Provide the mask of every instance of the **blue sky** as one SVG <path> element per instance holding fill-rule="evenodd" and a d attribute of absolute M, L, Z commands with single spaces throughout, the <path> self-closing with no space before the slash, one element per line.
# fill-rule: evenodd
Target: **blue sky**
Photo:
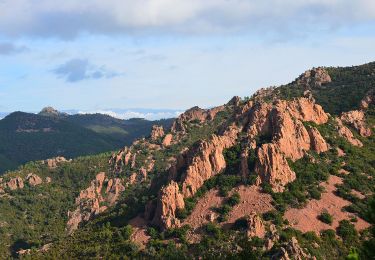
<path fill-rule="evenodd" d="M 375 1 L 371 0 L 282 0 L 132 0 L 89 0 L 85 1 L 71 0 L 60 1 L 40 0 L 0 0 L 0 111 L 37 111 L 48 104 L 62 110 L 74 109 L 87 112 L 124 110 L 133 108 L 166 109 L 170 112 L 183 110 L 195 105 L 209 107 L 227 102 L 233 95 L 248 96 L 261 87 L 288 83 L 305 70 L 314 66 L 346 66 L 375 61 Z"/>

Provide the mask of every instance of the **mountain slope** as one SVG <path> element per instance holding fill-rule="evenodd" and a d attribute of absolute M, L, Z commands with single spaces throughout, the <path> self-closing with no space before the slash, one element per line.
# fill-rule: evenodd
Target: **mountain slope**
<path fill-rule="evenodd" d="M 141 119 L 121 120 L 113 118 L 109 116 L 99 114 L 93 115 L 74 115 L 70 116 L 51 109 L 45 109 L 38 115 L 34 114 L 19 112 L 12 113 L 0 121 L 0 172 L 10 169 L 14 169 L 19 165 L 29 161 L 44 159 L 60 155 L 71 158 L 83 155 L 95 154 L 106 151 L 110 151 L 118 148 L 122 145 L 131 143 L 134 139 L 142 136 L 146 136 L 150 133 L 152 125 L 156 123 L 160 123 L 166 126 L 170 125 L 171 120 L 149 121 Z"/>
<path fill-rule="evenodd" d="M 111 155 L 81 158 L 51 168 L 40 162 L 29 164 L 5 176 L 2 181 L 3 193 L 0 198 L 0 212 L 12 212 L 18 221 L 14 223 L 11 215 L 0 215 L 0 231 L 8 239 L 0 244 L 0 250 L 5 256 L 30 253 L 33 258 L 132 258 L 183 259 L 187 258 L 220 259 L 224 258 L 253 259 L 344 259 L 349 255 L 369 259 L 374 258 L 375 188 L 375 102 L 373 78 L 375 71 L 375 63 L 357 67 L 339 68 L 318 68 L 307 71 L 290 84 L 278 88 L 264 89 L 244 101 L 236 96 L 225 105 L 206 110 L 195 107 L 188 110 L 177 118 L 169 130 L 154 126 L 149 138 L 141 139 Z M 68 198 L 58 194 L 55 201 L 64 201 L 64 205 L 53 205 L 52 209 L 32 207 L 39 204 L 37 196 L 44 188 L 46 197 L 52 187 L 57 191 L 71 192 Z M 35 186 L 31 185 L 29 172 L 45 178 L 52 176 L 52 183 L 43 182 Z M 53 220 L 58 222 L 59 231 L 49 231 Z M 39 217 L 42 212 L 56 212 L 60 213 Z M 73 174 L 79 185 L 68 182 Z M 23 213 L 24 204 L 28 204 L 28 211 Z M 22 189 L 19 184 L 22 179 L 25 184 Z M 14 199 L 20 204 L 14 205 Z"/>

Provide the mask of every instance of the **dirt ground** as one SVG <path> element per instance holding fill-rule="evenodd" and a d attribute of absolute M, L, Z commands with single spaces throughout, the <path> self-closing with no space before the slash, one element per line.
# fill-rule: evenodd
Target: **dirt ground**
<path fill-rule="evenodd" d="M 350 220 L 355 215 L 343 211 L 343 207 L 348 206 L 350 202 L 339 197 L 334 194 L 336 189 L 335 184 L 342 184 L 342 179 L 339 177 L 331 175 L 327 182 L 320 184 L 325 188 L 326 192 L 322 193 L 322 196 L 320 200 L 310 200 L 305 207 L 301 209 L 292 208 L 287 211 L 284 216 L 289 222 L 291 226 L 303 232 L 312 231 L 316 232 L 318 235 L 321 230 L 330 229 L 334 229 L 338 227 L 340 221 L 346 219 Z M 317 219 L 323 210 L 327 210 L 333 217 L 333 221 L 332 225 L 326 224 Z M 353 223 L 358 231 L 369 227 L 371 225 L 357 216 L 358 222 Z"/>

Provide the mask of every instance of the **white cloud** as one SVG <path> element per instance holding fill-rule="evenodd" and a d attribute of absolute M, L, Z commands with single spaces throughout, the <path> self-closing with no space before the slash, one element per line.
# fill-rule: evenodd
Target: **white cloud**
<path fill-rule="evenodd" d="M 179 117 L 178 116 L 183 112 L 181 111 L 173 111 L 169 110 L 163 111 L 157 111 L 143 112 L 132 110 L 119 111 L 107 110 L 92 110 L 88 111 L 79 111 L 78 114 L 94 114 L 96 113 L 103 114 L 111 116 L 115 118 L 122 119 L 139 118 L 143 118 L 149 120 L 154 120 Z"/>
<path fill-rule="evenodd" d="M 371 0 L 255 0 L 125 0 L 89 0 L 85 1 L 69 0 L 61 1 L 41 0 L 37 1 L 29 0 L 1 0 L 0 5 L 0 34 L 20 36 L 26 35 L 53 36 L 64 38 L 72 38 L 83 32 L 107 34 L 112 33 L 130 33 L 151 32 L 208 33 L 235 31 L 255 31 L 265 33 L 276 33 L 282 31 L 304 30 L 325 27 L 329 28 L 361 22 L 373 21 L 375 17 L 375 1 Z"/>

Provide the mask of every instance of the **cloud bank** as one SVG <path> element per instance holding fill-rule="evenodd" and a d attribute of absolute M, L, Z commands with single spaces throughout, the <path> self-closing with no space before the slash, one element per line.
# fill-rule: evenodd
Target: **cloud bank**
<path fill-rule="evenodd" d="M 64 78 L 68 82 L 72 83 L 88 79 L 93 79 L 112 78 L 119 75 L 118 73 L 111 71 L 107 70 L 104 66 L 99 67 L 90 63 L 87 59 L 71 59 L 65 63 L 60 65 L 52 71 L 60 78 Z"/>
<path fill-rule="evenodd" d="M 0 42 L 0 55 L 10 55 L 20 53 L 25 51 L 28 49 L 24 46 L 18 46 L 12 43 L 8 42 Z"/>
<path fill-rule="evenodd" d="M 272 33 L 284 33 L 288 31 L 298 31 L 327 28 L 334 28 L 351 24 L 368 22 L 375 20 L 375 1 L 371 0 L 266 0 L 139 0 L 91 0 L 83 1 L 71 0 L 59 1 L 41 0 L 37 1 L 27 0 L 1 0 L 0 5 L 0 34 L 11 36 L 41 36 L 71 39 L 83 33 L 100 34 L 126 34 L 156 32 L 192 34 L 245 31 L 255 31 L 263 34 Z"/>

